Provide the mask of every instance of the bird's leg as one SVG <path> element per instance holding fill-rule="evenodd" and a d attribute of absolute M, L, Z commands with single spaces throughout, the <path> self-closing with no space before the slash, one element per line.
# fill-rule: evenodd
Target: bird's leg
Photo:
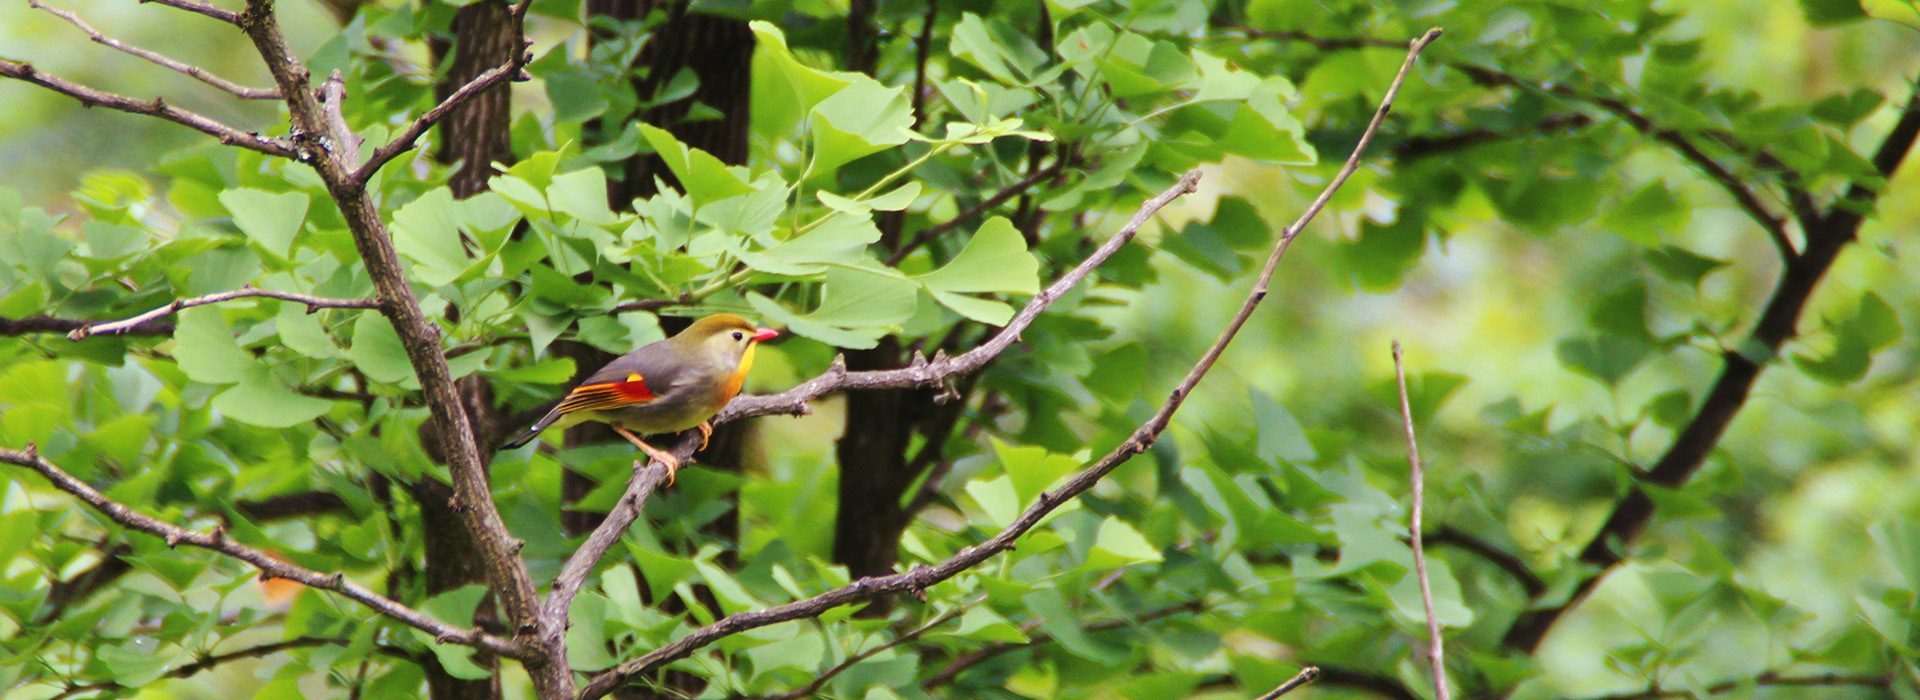
<path fill-rule="evenodd" d="M 702 436 L 702 441 L 699 449 L 703 451 L 707 448 L 714 429 L 710 421 L 703 422 L 697 426 Z"/>
<path fill-rule="evenodd" d="M 616 425 L 610 425 L 612 429 L 638 447 L 652 459 L 660 462 L 668 468 L 666 485 L 670 486 L 674 483 L 676 473 L 680 466 L 679 460 L 671 453 L 652 446 L 624 428 Z"/>

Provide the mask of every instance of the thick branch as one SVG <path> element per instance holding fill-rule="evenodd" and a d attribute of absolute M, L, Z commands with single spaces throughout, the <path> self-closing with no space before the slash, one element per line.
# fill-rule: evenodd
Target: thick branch
<path fill-rule="evenodd" d="M 1357 168 L 1362 155 L 1378 129 L 1419 52 L 1440 35 L 1438 28 L 1411 42 L 1407 58 L 1348 160 L 1303 214 L 1283 232 L 1241 308 L 1204 356 L 1196 363 L 1157 412 L 1120 445 L 1093 462 L 1059 488 L 1042 493 L 1016 520 L 984 543 L 964 549 L 936 565 L 916 567 L 905 573 L 863 579 L 816 597 L 761 610 L 730 615 L 669 644 L 593 678 L 579 693 L 582 700 L 601 698 L 632 679 L 736 633 L 778 623 L 817 616 L 828 610 L 899 592 L 921 591 L 955 576 L 1005 550 L 1060 505 L 1090 489 L 1115 468 L 1148 449 L 1267 294 L 1267 287 L 1291 242 Z M 1090 271 L 1093 257 L 1044 290 L 991 341 L 957 358 L 981 362 L 1004 349 L 1051 301 Z M 1187 173 L 1171 188 L 1145 203 L 1127 225 L 1136 231 L 1155 211 L 1197 186 L 1198 171 Z M 854 376 L 842 369 L 807 383 L 815 389 Z M 924 366 L 899 370 L 859 373 L 865 375 L 890 375 L 924 385 L 913 373 Z M 1117 234 L 1100 248 L 1109 256 L 1132 235 Z M 746 413 L 738 400 L 727 410 L 736 417 Z M 798 389 L 768 400 L 806 393 Z"/>
<path fill-rule="evenodd" d="M 1807 231 L 1807 249 L 1787 262 L 1774 292 L 1740 351 L 1723 353 L 1723 369 L 1696 413 L 1675 437 L 1668 449 L 1642 479 L 1647 483 L 1670 489 L 1685 484 L 1705 461 L 1745 403 L 1764 366 L 1797 331 L 1797 321 L 1821 280 L 1845 246 L 1854 240 L 1865 217 L 1880 193 L 1864 183 L 1855 183 L 1844 200 L 1834 203 L 1815 229 Z M 1508 647 L 1528 653 L 1535 651 L 1557 621 L 1597 587 L 1608 571 L 1623 560 L 1627 549 L 1652 521 L 1655 506 L 1646 492 L 1636 486 L 1616 507 L 1579 556 L 1596 571 L 1584 579 L 1565 603 L 1524 613 L 1510 627 L 1503 640 Z M 1882 177 L 1892 177 L 1920 136 L 1920 94 L 1914 95 L 1872 159 Z"/>
<path fill-rule="evenodd" d="M 250 564 L 260 570 L 263 577 L 293 580 L 312 588 L 331 591 L 360 603 L 377 612 L 433 635 L 439 643 L 456 643 L 515 658 L 530 658 L 530 652 L 518 644 L 475 630 L 455 627 L 376 593 L 346 579 L 343 574 L 326 575 L 282 561 L 265 552 L 234 541 L 218 528 L 205 532 L 186 529 L 146 516 L 110 499 L 40 456 L 30 445 L 27 451 L 0 449 L 0 461 L 28 468 L 46 478 L 53 486 L 75 497 L 122 526 L 162 538 L 170 546 L 185 544 L 217 552 Z"/>
<path fill-rule="evenodd" d="M 37 0 L 29 0 L 30 6 L 47 12 L 72 24 L 87 34 L 92 41 L 129 54 L 191 77 L 242 99 L 279 99 L 278 90 L 263 88 L 251 88 L 228 81 L 203 69 L 146 49 L 128 44 L 103 34 L 79 18 L 77 14 L 47 5 Z"/>
<path fill-rule="evenodd" d="M 287 141 L 240 130 L 200 114 L 172 106 L 160 98 L 143 101 L 72 82 L 33 67 L 30 63 L 0 59 L 0 75 L 31 83 L 74 98 L 87 107 L 100 106 L 115 110 L 155 117 L 191 128 L 214 137 L 224 144 L 237 146 L 279 157 L 297 158 L 297 149 Z"/>
<path fill-rule="evenodd" d="M 305 162 L 315 169 L 340 211 L 375 289 L 381 310 L 393 326 L 426 399 L 436 443 L 432 447 L 447 461 L 455 494 L 449 504 L 476 543 L 490 587 L 516 638 L 541 635 L 538 597 L 525 563 L 518 553 L 523 543 L 513 538 L 496 507 L 465 402 L 451 375 L 441 342 L 441 327 L 422 312 L 385 224 L 353 162 L 357 155 L 338 148 L 309 148 Z M 250 0 L 240 23 L 285 97 L 295 131 L 315 137 L 335 131 L 327 106 L 310 86 L 311 72 L 297 60 L 277 24 L 272 0 Z M 574 680 L 565 658 L 535 642 L 508 645 L 519 654 L 502 654 L 523 660 L 540 697 L 572 695 Z M 530 0 L 522 0 L 514 9 L 513 22 L 522 22 Z"/>
<path fill-rule="evenodd" d="M 258 289 L 248 286 L 237 290 L 177 300 L 144 313 L 118 321 L 85 323 L 67 333 L 70 340 L 78 341 L 92 335 L 113 335 L 149 326 L 150 322 L 188 308 L 243 298 L 262 297 L 306 304 L 309 313 L 325 308 L 368 309 L 380 308 L 380 301 L 372 298 L 355 298 L 345 299 L 318 297 L 295 293 Z"/>

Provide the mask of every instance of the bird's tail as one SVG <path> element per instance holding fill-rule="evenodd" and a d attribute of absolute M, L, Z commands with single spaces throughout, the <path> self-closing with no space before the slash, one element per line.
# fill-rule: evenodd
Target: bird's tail
<path fill-rule="evenodd" d="M 537 437 L 539 433 L 556 422 L 562 417 L 562 413 L 557 409 L 550 412 L 522 433 L 502 444 L 500 449 L 504 450 L 518 448 L 530 442 Z"/>

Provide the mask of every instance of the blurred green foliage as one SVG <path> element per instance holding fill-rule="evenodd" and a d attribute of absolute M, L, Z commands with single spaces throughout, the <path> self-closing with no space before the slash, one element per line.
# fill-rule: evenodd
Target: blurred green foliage
<path fill-rule="evenodd" d="M 1132 431 L 1220 330 L 1277 234 L 1340 165 L 1404 54 L 1397 45 L 1436 25 L 1448 32 L 1422 59 L 1362 170 L 1291 251 L 1267 303 L 1159 443 L 999 558 L 872 619 L 849 609 L 735 636 L 682 662 L 714 698 L 779 695 L 933 620 L 946 621 L 841 671 L 819 689 L 823 697 L 1252 697 L 1313 663 L 1331 672 L 1305 695 L 1427 695 L 1422 612 L 1405 541 L 1408 489 L 1387 341 L 1408 346 L 1412 400 L 1428 461 L 1435 596 L 1456 684 L 1469 697 L 1588 697 L 1657 687 L 1703 694 L 1913 696 L 1918 587 L 1914 320 L 1920 272 L 1900 248 L 1920 218 L 1920 167 L 1881 180 L 1870 163 L 1920 74 L 1920 16 L 1911 2 L 1154 2 L 940 3 L 919 122 L 912 106 L 923 3 L 885 3 L 875 75 L 836 71 L 845 10 L 822 2 L 746 4 L 723 10 L 754 21 L 752 163 L 732 167 L 647 125 L 593 143 L 595 123 L 622 123 L 647 106 L 625 89 L 646 23 L 589 46 L 576 2 L 536 2 L 534 81 L 516 86 L 515 163 L 480 196 L 455 201 L 442 167 L 403 156 L 374 183 L 423 308 L 462 310 L 440 321 L 455 376 L 483 375 L 509 408 L 536 406 L 576 369 L 545 351 L 561 337 L 619 353 L 661 336 L 651 312 L 613 313 L 622 301 L 687 297 L 785 326 L 799 338 L 763 349 L 750 389 L 773 391 L 825 370 L 836 348 L 985 334 L 1185 169 L 1204 168 L 1203 190 L 1162 212 L 1135 244 L 1048 312 L 982 379 L 937 497 L 901 538 L 903 565 L 929 564 L 988 537 L 1044 489 Z M 213 527 L 321 572 L 337 571 L 451 622 L 471 619 L 483 589 L 424 594 L 415 506 L 377 485 L 446 475 L 420 448 L 418 385 L 393 329 L 379 314 L 258 299 L 185 310 L 170 337 L 0 337 L 0 448 L 27 444 L 116 500 L 186 527 Z M 8 697 L 100 696 L 420 697 L 424 658 L 461 677 L 488 675 L 467 652 L 315 591 L 269 603 L 245 566 L 117 528 L 25 471 L 9 466 L 0 513 L 0 686 Z M 373 291 L 325 187 L 303 166 L 222 147 L 151 119 L 92 111 L 22 83 L 0 81 L 0 316 L 105 320 L 244 285 L 332 298 Z M 602 671 L 727 614 L 789 601 L 848 583 L 831 561 L 836 403 L 812 418 L 765 420 L 749 473 L 686 470 L 578 600 L 569 636 L 575 670 Z M 1534 652 L 1501 641 L 1523 611 L 1561 604 L 1593 570 L 1578 559 L 1607 515 L 1703 404 L 1725 353 L 1739 353 L 1783 266 L 1769 235 L 1660 132 L 1694 143 L 1777 216 L 1791 212 L 1793 191 L 1826 208 L 1855 183 L 1886 195 L 1825 278 L 1781 351 L 1695 477 L 1676 488 L 1652 488 L 1655 524 Z M 448 30 L 446 6 L 368 5 L 343 30 L 299 4 L 281 8 L 316 73 L 346 72 L 350 126 L 376 145 L 434 99 L 424 41 Z M 539 582 L 574 548 L 560 524 L 562 467 L 603 483 L 575 507 L 606 508 L 619 495 L 631 450 L 606 446 L 497 456 L 493 493 Z M 17 5 L 0 11 L 1 54 L 141 98 L 205 89 L 97 46 L 53 18 Z M 159 7 L 76 6 L 107 32 L 264 84 L 238 33 Z M 1066 163 L 1027 197 L 933 239 L 891 265 L 876 220 L 897 214 L 910 232 L 939 224 L 1029 174 L 1036 146 Z M 659 152 L 685 190 L 609 205 L 607 171 L 633 152 Z M 300 638 L 324 640 L 179 680 L 161 678 L 204 655 Z M 246 505 L 313 490 L 336 495 L 341 507 L 311 518 L 255 519 Z M 284 115 L 213 98 L 208 113 L 269 134 L 285 132 Z M 67 604 L 52 599 L 114 557 L 131 571 Z M 733 490 L 744 518 L 737 543 L 705 532 Z M 646 603 L 699 584 L 716 604 L 679 613 Z M 1825 674 L 1861 682 L 1772 689 L 1766 679 Z"/>

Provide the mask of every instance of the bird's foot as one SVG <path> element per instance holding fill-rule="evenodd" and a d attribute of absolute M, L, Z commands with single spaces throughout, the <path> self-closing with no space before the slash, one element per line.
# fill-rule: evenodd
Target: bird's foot
<path fill-rule="evenodd" d="M 711 437 L 714 431 L 714 429 L 710 422 L 703 422 L 696 427 L 701 433 L 702 441 L 699 449 L 703 451 L 707 449 Z"/>
<path fill-rule="evenodd" d="M 679 459 L 669 452 L 652 446 L 629 431 L 619 426 L 612 426 L 614 430 L 648 455 L 651 460 L 660 462 L 667 468 L 666 486 L 672 486 L 675 481 L 677 472 L 681 465 Z"/>

